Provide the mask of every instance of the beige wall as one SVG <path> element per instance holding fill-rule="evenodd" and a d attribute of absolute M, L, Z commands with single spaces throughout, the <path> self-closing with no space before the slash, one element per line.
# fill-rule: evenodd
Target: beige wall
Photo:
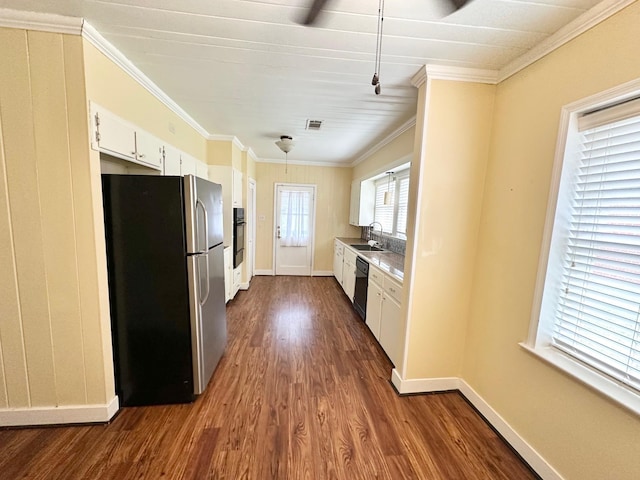
<path fill-rule="evenodd" d="M 0 362 L 0 409 L 12 408 L 51 407 L 65 405 L 104 405 L 113 399 L 114 391 L 110 341 L 104 334 L 109 324 L 108 305 L 101 299 L 94 224 L 101 221 L 96 210 L 92 179 L 95 174 L 88 159 L 88 131 L 83 66 L 83 45 L 80 37 L 0 28 Z"/>
<path fill-rule="evenodd" d="M 207 143 L 204 137 L 184 121 L 153 95 L 119 67 L 88 42 L 84 40 L 84 55 L 87 99 L 95 102 L 113 113 L 143 129 L 180 150 L 202 161 L 207 161 Z"/>
<path fill-rule="evenodd" d="M 640 470 L 640 418 L 634 415 L 521 349 L 517 344 L 527 337 L 560 115 L 560 110 L 563 105 L 640 77 L 640 57 L 638 51 L 640 24 L 640 2 L 636 3 L 498 86 L 490 157 L 486 179 L 466 352 L 462 376 L 512 427 L 567 479 L 587 480 L 616 479 L 636 479 Z"/>
<path fill-rule="evenodd" d="M 256 270 L 272 270 L 273 236 L 274 183 L 316 184 L 317 188 L 314 263 L 314 271 L 333 271 L 333 240 L 335 236 L 360 236 L 360 229 L 348 224 L 352 172 L 350 168 L 289 165 L 285 175 L 285 164 L 256 163 L 257 201 Z"/>
<path fill-rule="evenodd" d="M 405 378 L 442 378 L 459 376 L 462 362 L 484 182 L 484 178 L 488 156 L 495 90 L 495 86 L 453 81 L 435 80 L 422 86 L 420 98 L 427 108 L 427 121 L 419 123 L 420 133 L 417 138 L 411 172 L 411 201 L 410 218 L 415 219 L 409 233 L 407 250 L 414 256 L 407 261 L 407 283 L 412 292 L 407 308 L 408 333 L 406 370 L 401 368 Z"/>
<path fill-rule="evenodd" d="M 365 179 L 382 172 L 389 168 L 390 164 L 394 164 L 404 159 L 410 159 L 414 148 L 414 143 L 415 127 L 411 127 L 392 141 L 358 164 L 353 167 L 352 179 Z"/>

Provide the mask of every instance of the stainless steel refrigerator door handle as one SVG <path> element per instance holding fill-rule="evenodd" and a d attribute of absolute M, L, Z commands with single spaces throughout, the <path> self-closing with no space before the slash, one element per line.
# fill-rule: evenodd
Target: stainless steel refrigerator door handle
<path fill-rule="evenodd" d="M 209 261 L 208 254 L 204 255 L 204 257 L 206 260 L 206 279 L 207 289 L 206 294 L 202 299 L 201 297 L 200 304 L 201 306 L 205 304 L 210 294 L 210 274 Z"/>
<path fill-rule="evenodd" d="M 208 245 L 206 245 L 209 231 L 208 226 L 208 213 L 205 206 L 203 202 L 198 199 L 196 201 L 196 216 L 195 220 L 196 240 L 195 245 L 197 252 L 202 254 L 207 253 L 207 249 Z M 205 239 L 205 246 L 204 250 L 199 250 L 199 245 L 200 233 L 198 229 L 197 214 L 197 209 L 198 205 L 201 207 L 204 213 Z"/>

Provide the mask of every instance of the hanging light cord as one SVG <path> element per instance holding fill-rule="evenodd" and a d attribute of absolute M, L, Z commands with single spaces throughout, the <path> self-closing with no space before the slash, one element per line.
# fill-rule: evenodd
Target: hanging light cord
<path fill-rule="evenodd" d="M 380 79 L 381 71 L 381 62 L 382 42 L 383 32 L 384 10 L 384 0 L 380 0 L 380 8 L 379 6 L 380 11 L 379 16 L 380 16 L 379 25 L 378 44 L 376 56 L 377 56 L 377 65 L 376 70 Z"/>
<path fill-rule="evenodd" d="M 378 20 L 377 23 L 376 46 L 374 73 L 378 74 L 379 62 L 379 56 L 380 46 L 381 32 L 382 4 L 383 0 L 379 0 Z"/>

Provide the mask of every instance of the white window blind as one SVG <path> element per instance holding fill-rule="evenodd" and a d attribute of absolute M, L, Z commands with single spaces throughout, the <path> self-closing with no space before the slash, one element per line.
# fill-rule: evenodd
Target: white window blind
<path fill-rule="evenodd" d="M 406 238 L 407 215 L 408 205 L 409 183 L 409 176 L 398 179 L 398 202 L 397 225 L 397 232 L 399 236 Z"/>
<path fill-rule="evenodd" d="M 630 118 L 586 129 L 581 135 L 582 146 L 581 159 L 575 174 L 573 198 L 568 226 L 561 286 L 552 335 L 553 346 L 635 389 L 640 389 L 640 114 Z"/>
<path fill-rule="evenodd" d="M 394 228 L 395 183 L 395 179 L 390 181 L 386 177 L 377 181 L 375 187 L 374 221 L 379 222 L 382 226 L 383 233 L 393 234 Z M 386 205 L 384 203 L 384 198 L 387 191 L 389 192 L 390 203 Z"/>

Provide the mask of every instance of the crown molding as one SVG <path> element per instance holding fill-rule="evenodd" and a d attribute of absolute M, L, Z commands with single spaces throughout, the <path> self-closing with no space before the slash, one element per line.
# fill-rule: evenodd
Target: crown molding
<path fill-rule="evenodd" d="M 498 77 L 498 83 L 503 81 L 517 73 L 587 31 L 620 11 L 636 1 L 637 0 L 604 0 L 596 5 L 573 21 L 569 23 L 525 53 L 500 69 Z"/>
<path fill-rule="evenodd" d="M 251 158 L 253 161 L 258 162 L 260 161 L 258 157 L 252 149 L 251 147 L 247 147 L 243 150 L 247 153 L 247 156 Z"/>
<path fill-rule="evenodd" d="M 355 160 L 347 166 L 353 167 L 357 165 L 368 158 L 387 145 L 411 128 L 415 126 L 416 122 L 416 117 L 415 115 L 407 121 L 386 137 L 381 141 L 376 144 Z"/>
<path fill-rule="evenodd" d="M 256 163 L 264 163 L 279 164 L 286 165 L 284 164 L 299 166 L 331 167 L 347 168 L 351 168 L 351 165 L 342 163 L 334 162 L 320 162 L 308 161 L 290 160 L 286 161 L 283 159 L 256 159 Z"/>
<path fill-rule="evenodd" d="M 2 8 L 0 8 L 0 27 L 4 27 L 67 34 L 80 35 L 83 27 L 83 19 L 81 18 L 50 14 L 31 12 Z"/>
<path fill-rule="evenodd" d="M 411 79 L 411 83 L 414 87 L 419 88 L 426 82 L 427 78 L 433 80 L 444 80 L 470 82 L 490 84 L 498 84 L 499 71 L 495 70 L 462 67 L 432 64 L 428 64 L 421 67 Z"/>
<path fill-rule="evenodd" d="M 245 145 L 235 136 L 231 135 L 209 134 L 205 137 L 209 140 L 214 141 L 225 141 L 230 142 L 242 151 L 245 151 L 246 149 Z"/>
<path fill-rule="evenodd" d="M 128 59 L 99 33 L 92 25 L 85 21 L 82 30 L 82 36 L 108 58 L 168 108 L 181 118 L 185 122 L 206 138 L 210 135 L 203 127 L 184 110 Z"/>

